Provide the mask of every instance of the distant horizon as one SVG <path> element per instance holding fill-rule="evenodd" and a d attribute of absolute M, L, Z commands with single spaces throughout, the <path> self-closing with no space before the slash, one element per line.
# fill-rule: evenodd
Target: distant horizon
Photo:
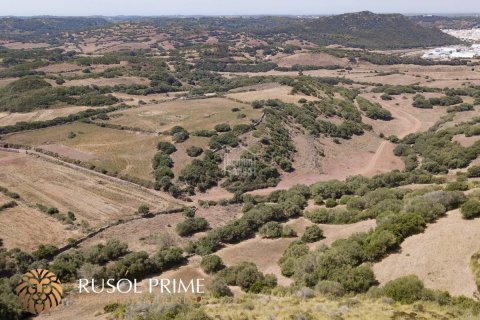
<path fill-rule="evenodd" d="M 364 10 L 362 11 L 352 11 L 340 13 L 329 13 L 317 14 L 313 13 L 309 14 L 270 14 L 266 13 L 258 14 L 174 14 L 154 15 L 126 14 L 108 15 L 102 14 L 80 15 L 60 15 L 50 14 L 28 15 L 0 15 L 0 18 L 7 18 L 11 17 L 16 18 L 36 18 L 40 17 L 65 18 L 73 17 L 71 18 L 92 18 L 96 17 L 113 18 L 128 17 L 137 18 L 148 18 L 171 17 L 183 17 L 187 18 L 192 17 L 192 18 L 199 17 L 306 17 L 329 16 L 364 12 L 368 11 L 377 14 L 400 14 L 406 16 L 427 16 L 450 17 L 480 17 L 480 12 L 468 13 L 453 13 L 443 12 L 431 13 L 413 12 L 409 13 L 395 12 L 376 12 L 368 10 Z"/>
<path fill-rule="evenodd" d="M 317 16 L 334 15 L 351 12 L 370 11 L 377 13 L 398 13 L 408 15 L 476 15 L 480 14 L 480 3 L 476 0 L 460 0 L 456 1 L 446 0 L 391 0 L 387 1 L 371 0 L 345 0 L 333 2 L 324 2 L 309 0 L 244 0 L 240 2 L 220 0 L 177 0 L 173 1 L 157 0 L 94 0 L 72 1 L 67 2 L 63 0 L 17 0 L 13 1 L 1 1 L 0 6 L 0 13 L 4 16 L 26 17 L 43 16 L 77 17 L 96 16 L 112 17 L 125 16 L 150 17 L 177 16 L 304 16 Z"/>

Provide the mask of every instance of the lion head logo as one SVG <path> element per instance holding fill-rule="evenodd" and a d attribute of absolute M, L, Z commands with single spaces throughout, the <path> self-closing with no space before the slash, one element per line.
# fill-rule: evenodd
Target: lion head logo
<path fill-rule="evenodd" d="M 19 301 L 23 308 L 25 310 L 33 314 L 40 314 L 41 312 L 48 311 L 57 306 L 61 301 L 63 290 L 61 283 L 54 273 L 43 269 L 34 269 L 24 274 L 20 282 L 16 288 L 16 292 L 19 298 Z"/>

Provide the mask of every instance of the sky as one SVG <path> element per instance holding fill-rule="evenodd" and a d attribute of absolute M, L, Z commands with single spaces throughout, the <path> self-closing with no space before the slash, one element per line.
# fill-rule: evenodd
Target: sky
<path fill-rule="evenodd" d="M 0 16 L 14 15 L 19 16 L 46 15 L 78 16 L 91 15 L 103 15 L 107 16 L 124 15 L 145 15 L 149 16 L 172 15 L 260 15 L 264 14 L 281 15 L 310 15 L 333 14 L 368 10 L 379 13 L 480 13 L 480 0 L 339 0 L 335 1 L 329 0 L 169 0 L 82 0 L 0 0 Z"/>

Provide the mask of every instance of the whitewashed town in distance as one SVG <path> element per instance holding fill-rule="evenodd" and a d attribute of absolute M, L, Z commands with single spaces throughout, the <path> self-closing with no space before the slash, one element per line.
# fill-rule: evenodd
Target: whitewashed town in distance
<path fill-rule="evenodd" d="M 436 48 L 426 51 L 422 57 L 428 59 L 442 60 L 459 59 L 465 59 L 480 58 L 480 27 L 478 28 L 459 30 L 447 29 L 442 31 L 446 33 L 461 39 L 470 44 L 470 45 L 455 46 L 443 47 Z"/>

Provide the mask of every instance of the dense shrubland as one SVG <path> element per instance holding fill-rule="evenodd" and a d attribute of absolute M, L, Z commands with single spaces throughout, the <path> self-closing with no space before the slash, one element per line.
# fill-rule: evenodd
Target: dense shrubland
<path fill-rule="evenodd" d="M 379 119 L 380 120 L 391 120 L 392 116 L 390 112 L 382 107 L 379 103 L 373 103 L 364 98 L 360 97 L 357 97 L 356 99 L 359 106 L 360 110 L 364 111 L 367 117 L 375 120 Z"/>
<path fill-rule="evenodd" d="M 27 76 L 8 84 L 0 90 L 0 111 L 23 112 L 27 112 L 36 109 L 48 108 L 52 107 L 57 103 L 63 103 L 73 105 L 98 106 L 112 105 L 119 100 L 111 95 L 104 95 L 101 90 L 97 90 L 90 87 L 60 87 L 54 88 L 46 81 L 39 77 L 35 77 Z"/>
<path fill-rule="evenodd" d="M 420 167 L 423 169 L 432 173 L 445 173 L 450 169 L 464 168 L 468 166 L 472 160 L 476 159 L 480 153 L 480 143 L 478 142 L 469 147 L 464 147 L 457 142 L 452 142 L 453 136 L 464 133 L 467 136 L 479 134 L 476 129 L 476 119 L 469 123 L 465 123 L 452 128 L 442 129 L 437 131 L 431 130 L 426 132 L 408 135 L 399 142 L 394 151 L 397 156 L 401 156 L 406 162 L 408 170 L 412 170 L 417 167 L 417 157 L 421 156 L 423 159 Z"/>
<path fill-rule="evenodd" d="M 142 279 L 154 273 L 159 273 L 184 263 L 183 251 L 176 247 L 162 247 L 154 254 L 150 256 L 145 252 L 131 252 L 126 244 L 117 240 L 109 240 L 104 244 L 99 244 L 86 249 L 74 249 L 57 255 L 58 248 L 51 246 L 41 246 L 31 254 L 15 249 L 8 250 L 0 248 L 0 293 L 0 313 L 3 319 L 21 319 L 24 314 L 13 291 L 19 280 L 20 275 L 34 268 L 47 268 L 56 274 L 62 282 L 71 282 L 81 277 L 93 279 L 112 279 L 119 280 L 123 278 L 134 279 Z"/>

